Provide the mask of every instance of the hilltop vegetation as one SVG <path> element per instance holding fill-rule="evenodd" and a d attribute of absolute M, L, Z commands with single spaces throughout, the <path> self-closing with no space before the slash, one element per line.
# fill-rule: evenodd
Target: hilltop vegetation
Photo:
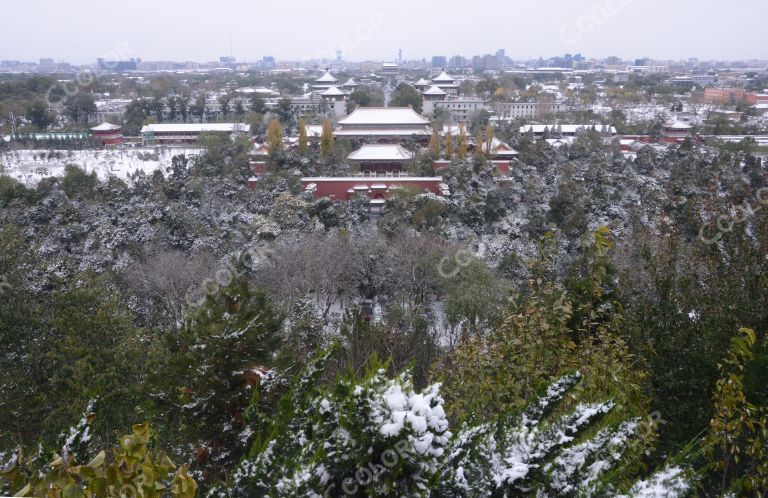
<path fill-rule="evenodd" d="M 72 165 L 63 178 L 43 179 L 34 189 L 0 177 L 0 459 L 7 470 L 0 479 L 2 494 L 56 487 L 66 496 L 117 494 L 123 486 L 158 482 L 158 494 L 391 496 L 757 496 L 767 488 L 768 332 L 768 222 L 765 160 L 748 150 L 695 149 L 685 144 L 662 152 L 642 148 L 634 161 L 588 134 L 559 149 L 499 129 L 519 152 L 507 182 L 498 184 L 493 167 L 482 158 L 455 159 L 443 177 L 453 193 L 449 199 L 408 191 L 387 200 L 381 219 L 371 219 L 363 199 L 335 203 L 303 193 L 296 174 L 314 168 L 343 172 L 344 142 L 322 156 L 314 145 L 302 154 L 287 150 L 270 158 L 277 170 L 247 190 L 247 143 L 211 140 L 199 158 L 176 157 L 166 174 L 140 175 L 130 184 L 114 178 L 102 182 Z M 135 473 L 110 477 L 123 458 Z"/>

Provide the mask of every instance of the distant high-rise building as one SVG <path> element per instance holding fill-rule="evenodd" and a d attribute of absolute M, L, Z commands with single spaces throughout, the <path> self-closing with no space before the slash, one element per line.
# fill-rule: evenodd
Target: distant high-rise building
<path fill-rule="evenodd" d="M 340 50 L 336 50 L 336 61 L 341 62 L 342 60 L 342 51 Z"/>
<path fill-rule="evenodd" d="M 262 59 L 262 66 L 267 69 L 274 69 L 276 65 L 275 58 L 272 56 L 264 56 Z"/>
<path fill-rule="evenodd" d="M 647 58 L 636 59 L 634 65 L 637 66 L 649 66 L 650 64 L 650 59 L 646 57 Z"/>
<path fill-rule="evenodd" d="M 234 64 L 236 61 L 235 57 L 229 56 L 220 56 L 219 58 L 219 62 L 223 64 Z"/>
<path fill-rule="evenodd" d="M 436 68 L 443 68 L 447 66 L 447 60 L 445 56 L 433 56 L 432 58 L 431 67 Z"/>
<path fill-rule="evenodd" d="M 398 64 L 402 64 L 403 60 L 402 55 L 402 49 L 399 49 L 398 54 L 398 58 L 397 60 Z"/>
<path fill-rule="evenodd" d="M 142 61 L 140 59 L 132 58 L 128 60 L 108 61 L 102 58 L 97 58 L 97 64 L 100 70 L 105 71 L 112 71 L 117 72 L 137 70 L 137 64 Z"/>
<path fill-rule="evenodd" d="M 452 56 L 448 62 L 447 67 L 455 69 L 464 67 L 468 65 L 468 62 L 466 58 L 460 55 Z"/>
<path fill-rule="evenodd" d="M 496 51 L 497 65 L 498 68 L 503 68 L 506 64 L 506 60 L 505 51 L 504 49 L 500 49 Z"/>

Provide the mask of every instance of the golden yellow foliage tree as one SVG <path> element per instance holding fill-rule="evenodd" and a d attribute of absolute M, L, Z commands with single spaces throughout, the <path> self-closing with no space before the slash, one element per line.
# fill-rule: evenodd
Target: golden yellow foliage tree
<path fill-rule="evenodd" d="M 445 157 L 448 161 L 452 158 L 453 154 L 453 138 L 451 134 L 450 133 L 446 135 L 445 142 Z"/>
<path fill-rule="evenodd" d="M 475 142 L 474 155 L 478 157 L 484 155 L 484 148 L 485 150 L 483 139 L 483 135 L 482 131 L 479 127 L 475 136 Z"/>
<path fill-rule="evenodd" d="M 279 120 L 277 119 L 271 119 L 268 125 L 266 140 L 267 148 L 270 154 L 283 150 L 284 146 L 283 141 L 283 130 Z"/>
<path fill-rule="evenodd" d="M 459 126 L 459 136 L 457 142 L 457 149 L 456 153 L 459 158 L 462 159 L 466 158 L 467 154 L 467 137 L 465 127 L 462 122 Z"/>
<path fill-rule="evenodd" d="M 320 145 L 320 153 L 322 157 L 327 159 L 332 153 L 334 146 L 334 142 L 333 129 L 330 120 L 327 119 L 323 121 L 321 138 Z"/>
<path fill-rule="evenodd" d="M 434 156 L 435 158 L 439 158 L 441 149 L 440 144 L 440 139 L 438 129 L 434 127 L 430 141 L 428 146 L 430 151 Z"/>
<path fill-rule="evenodd" d="M 298 144 L 299 152 L 303 155 L 308 152 L 308 140 L 306 126 L 305 118 L 302 116 L 299 121 L 299 140 Z"/>

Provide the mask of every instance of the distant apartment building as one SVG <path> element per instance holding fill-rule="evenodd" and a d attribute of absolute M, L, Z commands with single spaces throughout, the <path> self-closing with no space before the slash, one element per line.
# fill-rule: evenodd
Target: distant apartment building
<path fill-rule="evenodd" d="M 433 56 L 431 62 L 431 67 L 434 68 L 445 68 L 447 65 L 447 58 L 444 56 Z"/>
<path fill-rule="evenodd" d="M 757 93 L 753 92 L 746 95 L 746 99 L 749 104 L 754 106 L 757 105 L 763 105 L 768 104 L 768 93 Z"/>
<path fill-rule="evenodd" d="M 733 104 L 745 100 L 747 92 L 743 89 L 739 88 L 728 88 L 713 87 L 709 88 L 705 88 L 704 91 L 703 98 L 704 102 L 714 104 Z"/>
<path fill-rule="evenodd" d="M 514 102 L 510 103 L 496 103 L 492 104 L 492 108 L 496 117 L 501 120 L 524 119 L 534 119 L 566 111 L 567 107 L 564 103 L 554 102 Z"/>
<path fill-rule="evenodd" d="M 142 60 L 138 58 L 132 58 L 129 60 L 124 60 L 110 61 L 103 58 L 97 58 L 97 65 L 100 71 L 114 72 L 133 71 L 137 70 L 137 66 Z"/>
<path fill-rule="evenodd" d="M 486 101 L 476 98 L 454 98 L 456 99 L 446 100 L 434 103 L 435 108 L 443 109 L 447 111 L 454 122 L 462 122 L 467 121 L 470 115 L 475 112 L 482 110 L 490 111 Z"/>
<path fill-rule="evenodd" d="M 104 122 L 108 121 L 113 122 L 121 122 L 128 106 L 133 101 L 130 99 L 103 99 L 95 101 L 96 109 L 96 113 L 95 117 L 97 122 Z"/>

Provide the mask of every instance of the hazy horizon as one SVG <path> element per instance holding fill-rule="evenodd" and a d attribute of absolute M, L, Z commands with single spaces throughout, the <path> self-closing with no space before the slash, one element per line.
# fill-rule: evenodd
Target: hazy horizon
<path fill-rule="evenodd" d="M 94 63 L 97 58 L 190 61 L 207 62 L 230 54 L 230 35 L 233 55 L 240 61 L 255 61 L 268 54 L 280 60 L 304 60 L 335 57 L 335 50 L 340 49 L 345 60 L 395 60 L 401 48 L 405 60 L 458 55 L 469 57 L 503 50 L 514 60 L 581 53 L 588 57 L 602 58 L 613 55 L 628 59 L 644 57 L 673 60 L 695 57 L 704 60 L 765 59 L 764 21 L 768 16 L 768 2 L 759 4 L 745 0 L 730 2 L 681 0 L 677 2 L 618 0 L 577 0 L 553 7 L 492 0 L 481 5 L 459 8 L 395 0 L 379 6 L 354 3 L 348 0 L 321 3 L 298 0 L 289 4 L 279 3 L 261 4 L 240 0 L 218 4 L 196 0 L 156 2 L 134 0 L 117 9 L 114 4 L 85 0 L 68 10 L 50 0 L 19 2 L 14 0 L 3 6 L 6 18 L 13 21 L 0 32 L 0 59 L 35 61 L 43 57 L 80 64 Z"/>

